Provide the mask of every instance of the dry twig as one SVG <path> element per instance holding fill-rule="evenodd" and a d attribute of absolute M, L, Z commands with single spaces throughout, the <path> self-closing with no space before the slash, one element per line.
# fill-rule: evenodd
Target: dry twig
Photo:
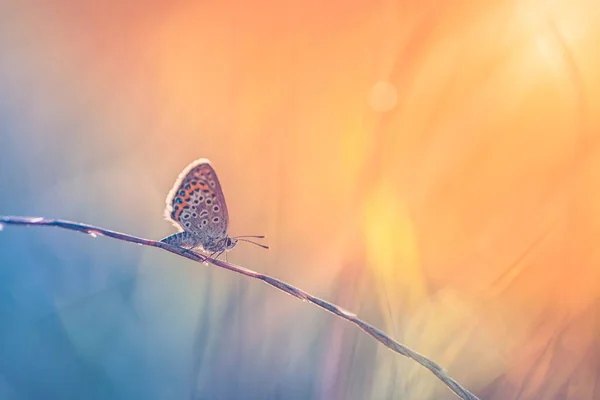
<path fill-rule="evenodd" d="M 152 247 L 157 247 L 194 261 L 206 264 L 209 262 L 219 267 L 253 278 L 260 280 L 272 286 L 305 302 L 309 302 L 354 324 L 393 351 L 414 360 L 437 376 L 446 386 L 460 398 L 464 400 L 479 400 L 477 397 L 464 388 L 447 374 L 438 364 L 393 339 L 380 330 L 361 320 L 354 314 L 338 306 L 323 300 L 278 279 L 229 263 L 161 242 L 137 237 L 85 224 L 57 219 L 47 219 L 39 217 L 24 217 L 0 216 L 0 229 L 2 224 L 15 225 L 53 226 L 85 233 L 94 236 L 105 236 L 124 241 Z"/>

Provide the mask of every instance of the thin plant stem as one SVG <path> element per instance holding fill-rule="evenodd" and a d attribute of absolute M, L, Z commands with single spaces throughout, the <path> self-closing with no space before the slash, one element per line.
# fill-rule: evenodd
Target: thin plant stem
<path fill-rule="evenodd" d="M 355 314 L 273 277 L 253 271 L 249 269 L 188 250 L 157 241 L 138 237 L 86 224 L 57 219 L 47 219 L 39 217 L 28 217 L 0 216 L 0 228 L 4 225 L 51 226 L 81 232 L 93 236 L 104 236 L 141 245 L 160 248 L 188 259 L 205 264 L 211 263 L 215 266 L 229 270 L 248 277 L 260 280 L 276 288 L 305 302 L 311 303 L 357 326 L 369 335 L 393 351 L 414 360 L 437 376 L 455 395 L 464 400 L 479 400 L 478 398 L 449 376 L 443 368 L 433 361 L 402 344 L 396 341 L 380 330 L 358 318 Z"/>

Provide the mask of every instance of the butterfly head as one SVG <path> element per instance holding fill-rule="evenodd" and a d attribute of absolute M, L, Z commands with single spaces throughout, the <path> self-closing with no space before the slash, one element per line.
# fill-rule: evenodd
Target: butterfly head
<path fill-rule="evenodd" d="M 227 237 L 225 243 L 225 250 L 228 251 L 229 251 L 235 247 L 238 242 L 238 239 Z"/>

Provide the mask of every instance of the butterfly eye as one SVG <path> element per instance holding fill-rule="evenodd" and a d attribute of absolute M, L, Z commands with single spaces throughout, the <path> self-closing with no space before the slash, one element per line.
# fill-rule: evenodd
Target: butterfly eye
<path fill-rule="evenodd" d="M 227 243 L 226 241 L 228 247 L 229 246 L 230 246 L 232 242 L 233 241 L 229 238 L 227 238 Z"/>

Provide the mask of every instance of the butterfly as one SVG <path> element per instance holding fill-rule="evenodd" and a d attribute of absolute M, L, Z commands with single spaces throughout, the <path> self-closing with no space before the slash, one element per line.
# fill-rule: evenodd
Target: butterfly
<path fill-rule="evenodd" d="M 160 240 L 161 242 L 188 249 L 200 249 L 205 252 L 211 252 L 211 257 L 218 252 L 217 259 L 223 252 L 232 250 L 239 241 L 245 241 L 267 249 L 268 247 L 247 239 L 250 238 L 264 238 L 264 236 L 244 236 L 230 237 L 228 233 L 229 217 L 224 195 L 216 173 L 208 159 L 201 158 L 190 163 L 179 175 L 173 187 L 166 198 L 165 219 L 169 220 L 181 231 Z"/>

